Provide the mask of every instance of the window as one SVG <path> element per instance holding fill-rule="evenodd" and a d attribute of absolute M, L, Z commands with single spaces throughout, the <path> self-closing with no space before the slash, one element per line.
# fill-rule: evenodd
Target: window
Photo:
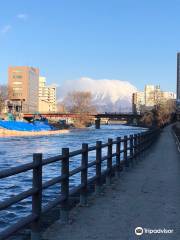
<path fill-rule="evenodd" d="M 13 73 L 15 73 L 24 72 L 22 70 L 14 70 Z"/>
<path fill-rule="evenodd" d="M 13 91 L 22 91 L 22 88 L 20 87 L 13 87 Z"/>
<path fill-rule="evenodd" d="M 22 85 L 22 82 L 18 81 L 13 82 L 14 85 Z"/>
<path fill-rule="evenodd" d="M 22 79 L 22 75 L 13 75 L 13 78 L 16 79 Z"/>
<path fill-rule="evenodd" d="M 21 79 L 23 77 L 20 75 L 16 75 L 16 78 Z"/>
<path fill-rule="evenodd" d="M 22 93 L 13 93 L 13 96 L 16 97 L 22 97 Z"/>

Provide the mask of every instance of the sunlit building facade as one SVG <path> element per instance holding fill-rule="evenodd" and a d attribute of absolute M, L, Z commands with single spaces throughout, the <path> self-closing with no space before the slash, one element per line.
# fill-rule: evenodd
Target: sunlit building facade
<path fill-rule="evenodd" d="M 56 86 L 52 85 L 47 86 L 46 83 L 46 78 L 44 77 L 39 77 L 39 112 L 42 113 L 55 112 L 57 111 L 56 96 Z"/>
<path fill-rule="evenodd" d="M 38 106 L 39 100 L 38 102 L 39 78 L 39 69 L 37 68 L 25 66 L 12 66 L 8 68 L 8 83 L 9 99 L 12 103 L 16 110 L 16 111 L 26 113 L 33 113 L 37 111 L 38 111 Z"/>
<path fill-rule="evenodd" d="M 137 92 L 133 94 L 133 98 L 132 102 L 133 106 L 133 112 L 136 113 L 140 113 L 144 112 L 148 110 L 152 110 L 157 105 L 166 103 L 168 101 L 172 101 L 174 102 L 176 98 L 176 94 L 172 92 L 165 92 L 160 90 L 160 86 L 148 85 L 146 85 L 144 91 L 142 92 Z"/>
<path fill-rule="evenodd" d="M 176 108 L 177 118 L 180 122 L 180 52 L 178 53 L 177 54 L 177 93 L 176 104 Z"/>
<path fill-rule="evenodd" d="M 178 53 L 177 54 L 177 100 L 179 100 L 180 102 L 180 52 Z"/>
<path fill-rule="evenodd" d="M 146 105 L 145 104 L 145 96 L 144 92 L 135 92 L 137 93 L 133 93 L 133 100 L 132 98 L 133 107 L 132 105 L 133 112 L 137 112 L 140 113 L 141 111 L 142 106 Z"/>

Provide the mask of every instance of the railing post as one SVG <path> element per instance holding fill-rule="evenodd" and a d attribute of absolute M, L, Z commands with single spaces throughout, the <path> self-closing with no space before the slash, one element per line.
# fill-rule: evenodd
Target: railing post
<path fill-rule="evenodd" d="M 33 194 L 32 197 L 32 214 L 34 214 L 38 216 L 37 220 L 32 223 L 31 228 L 31 240 L 39 240 L 41 239 L 40 232 L 40 221 L 42 206 L 42 154 L 40 153 L 36 153 L 34 154 L 33 155 L 33 162 L 36 166 L 33 170 L 33 184 L 32 182 L 33 188 L 34 188 L 38 189 L 37 193 Z"/>
<path fill-rule="evenodd" d="M 141 152 L 141 139 L 140 132 L 137 136 L 137 138 L 138 148 L 137 146 L 138 152 L 137 150 L 139 156 Z"/>
<path fill-rule="evenodd" d="M 111 183 L 112 167 L 112 139 L 109 138 L 108 141 L 108 146 L 107 161 L 107 168 L 106 183 L 108 185 L 112 184 Z"/>
<path fill-rule="evenodd" d="M 81 183 L 83 186 L 80 192 L 80 205 L 82 206 L 86 206 L 87 204 L 87 190 L 88 174 L 88 144 L 84 143 L 82 145 L 82 152 L 81 167 L 82 167 L 81 174 Z"/>
<path fill-rule="evenodd" d="M 144 133 L 144 137 L 145 145 L 145 149 L 146 151 L 148 147 L 147 140 L 148 137 L 146 133 Z"/>
<path fill-rule="evenodd" d="M 145 148 L 146 151 L 148 147 L 148 136 L 146 132 L 144 134 Z"/>
<path fill-rule="evenodd" d="M 151 131 L 149 135 L 149 141 L 148 139 L 149 147 L 152 145 L 153 139 L 153 132 Z"/>
<path fill-rule="evenodd" d="M 100 129 L 100 126 L 101 122 L 100 124 L 101 120 L 100 118 L 99 118 L 95 120 L 95 127 L 96 129 Z"/>
<path fill-rule="evenodd" d="M 133 135 L 130 135 L 130 160 L 133 167 L 133 159 L 134 161 L 133 156 L 133 137 L 134 139 Z"/>
<path fill-rule="evenodd" d="M 134 153 L 135 161 L 137 164 L 137 134 L 134 134 Z"/>
<path fill-rule="evenodd" d="M 61 176 L 65 177 L 64 178 L 61 183 L 61 194 L 64 199 L 61 204 L 61 221 L 64 223 L 68 223 L 69 219 L 69 148 L 62 148 L 62 158 L 63 156 L 61 163 Z"/>
<path fill-rule="evenodd" d="M 141 147 L 141 153 L 143 153 L 144 146 L 143 139 L 144 138 L 143 133 L 140 133 L 140 137 Z"/>
<path fill-rule="evenodd" d="M 144 150 L 148 149 L 147 148 L 147 134 L 145 133 L 143 133 L 143 137 L 144 145 Z"/>
<path fill-rule="evenodd" d="M 101 169 L 102 153 L 102 143 L 101 141 L 97 141 L 96 144 L 96 180 L 95 191 L 98 195 L 101 191 L 102 180 L 101 177 Z"/>
<path fill-rule="evenodd" d="M 145 132 L 142 133 L 143 139 L 143 151 L 147 150 L 146 149 L 146 137 Z"/>
<path fill-rule="evenodd" d="M 124 157 L 125 167 L 128 168 L 129 167 L 129 163 L 127 155 L 127 136 L 124 136 Z"/>
<path fill-rule="evenodd" d="M 141 146 L 142 156 L 143 160 L 145 156 L 146 145 L 145 138 L 145 134 L 143 131 L 141 134 Z"/>
<path fill-rule="evenodd" d="M 142 153 L 143 155 L 143 146 L 144 148 L 143 141 L 143 133 L 140 133 L 140 152 L 142 156 L 143 157 Z"/>
<path fill-rule="evenodd" d="M 149 148 L 151 144 L 151 137 L 152 137 L 151 133 L 148 132 L 147 135 L 146 140 L 146 144 L 147 148 Z"/>
<path fill-rule="evenodd" d="M 120 157 L 121 153 L 120 155 L 121 147 L 121 137 L 117 137 L 116 141 L 117 139 L 116 150 L 116 165 L 115 174 L 116 178 L 119 178 L 120 174 Z"/>
<path fill-rule="evenodd" d="M 155 132 L 154 131 L 156 130 L 152 130 L 150 137 L 151 137 L 150 140 L 150 147 L 152 145 L 156 136 L 155 137 Z"/>

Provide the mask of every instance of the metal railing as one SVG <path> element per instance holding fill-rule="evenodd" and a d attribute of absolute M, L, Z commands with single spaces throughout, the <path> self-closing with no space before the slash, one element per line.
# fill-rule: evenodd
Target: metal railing
<path fill-rule="evenodd" d="M 40 223 L 42 214 L 48 211 L 58 205 L 60 205 L 61 215 L 61 221 L 66 222 L 68 221 L 69 206 L 69 200 L 71 196 L 78 193 L 79 195 L 79 200 L 81 205 L 86 205 L 88 196 L 88 187 L 90 184 L 94 184 L 96 193 L 100 192 L 103 184 L 103 179 L 105 178 L 107 184 L 110 184 L 112 176 L 116 175 L 118 177 L 124 168 L 128 168 L 133 161 L 138 155 L 152 144 L 156 138 L 160 130 L 149 130 L 149 131 L 138 134 L 116 138 L 115 140 L 109 138 L 107 143 L 102 143 L 101 141 L 97 141 L 95 146 L 89 146 L 85 143 L 82 144 L 82 148 L 79 150 L 70 152 L 68 148 L 62 148 L 62 154 L 57 156 L 44 159 L 43 158 L 41 153 L 33 154 L 33 162 L 8 169 L 0 172 L 0 179 L 2 179 L 31 170 L 33 171 L 32 186 L 31 188 L 5 200 L 0 203 L 0 210 L 4 210 L 13 205 L 29 197 L 32 197 L 32 212 L 27 216 L 22 218 L 17 222 L 0 233 L 0 240 L 6 239 L 25 227 L 31 224 L 31 240 L 40 239 Z M 42 181 L 43 166 L 60 161 L 61 165 L 61 175 L 53 178 L 45 182 Z M 58 183 L 61 183 L 61 193 L 57 196 L 55 200 L 49 202 L 44 206 L 42 206 L 42 194 L 44 190 Z M 81 166 L 70 171 L 70 158 L 76 156 L 81 156 Z M 70 177 L 80 173 L 81 176 L 79 185 L 70 189 Z M 95 176 L 91 177 L 88 177 L 88 169 L 94 166 Z M 96 151 L 96 155 L 93 161 L 89 161 L 89 152 Z M 105 147 L 107 150 L 107 155 L 104 156 L 102 151 Z M 113 146 L 115 146 L 115 150 L 113 153 Z M 101 168 L 105 165 L 105 169 Z"/>

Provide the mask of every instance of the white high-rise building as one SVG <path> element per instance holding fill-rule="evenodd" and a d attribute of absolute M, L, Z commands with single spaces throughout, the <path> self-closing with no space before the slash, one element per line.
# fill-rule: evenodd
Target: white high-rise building
<path fill-rule="evenodd" d="M 133 101 L 133 108 L 132 106 L 133 112 L 139 112 L 137 113 L 141 112 L 141 106 L 144 106 L 145 104 L 145 93 L 143 92 L 137 92 L 133 94 L 133 98 L 132 103 Z"/>
<path fill-rule="evenodd" d="M 55 112 L 57 111 L 56 102 L 56 87 L 57 86 L 53 85 L 46 86 L 46 78 L 44 77 L 39 77 L 39 112 L 42 113 Z"/>
<path fill-rule="evenodd" d="M 153 85 L 147 85 L 146 84 L 144 93 L 145 95 L 145 104 L 147 107 L 151 107 L 154 106 L 155 102 L 155 86 Z"/>
<path fill-rule="evenodd" d="M 145 92 L 137 92 L 133 94 L 133 111 L 139 113 L 144 111 L 153 109 L 154 107 L 158 105 L 166 102 L 170 100 L 174 101 L 176 98 L 176 94 L 172 92 L 165 92 L 160 90 L 160 86 L 148 85 L 146 85 L 144 91 Z"/>

